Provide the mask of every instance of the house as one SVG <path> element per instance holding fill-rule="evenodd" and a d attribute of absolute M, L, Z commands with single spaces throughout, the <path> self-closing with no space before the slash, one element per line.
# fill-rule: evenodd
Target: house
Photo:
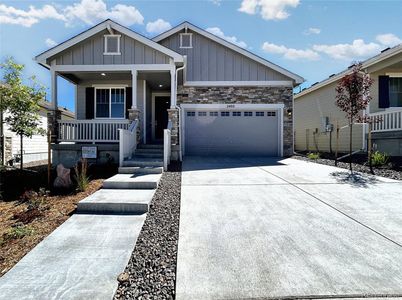
<path fill-rule="evenodd" d="M 137 148 L 150 148 L 154 145 L 162 143 L 166 128 L 170 134 L 169 143 L 165 143 L 164 148 L 172 159 L 179 159 L 184 155 L 247 155 L 284 156 L 293 154 L 293 88 L 303 82 L 303 78 L 250 52 L 193 25 L 185 22 L 151 39 L 145 37 L 111 20 L 105 21 L 37 56 L 35 61 L 50 70 L 52 85 L 52 104 L 57 107 L 57 77 L 61 76 L 74 84 L 76 88 L 76 121 L 62 121 L 55 113 L 52 120 L 56 134 L 53 138 L 53 159 L 56 164 L 60 162 L 70 166 L 82 156 L 83 147 L 86 156 L 89 152 L 99 162 L 111 161 L 120 163 L 133 155 Z"/>
<path fill-rule="evenodd" d="M 371 91 L 372 99 L 367 110 L 363 113 L 367 114 L 377 121 L 372 126 L 372 138 L 374 149 L 387 153 L 393 156 L 402 156 L 402 44 L 391 48 L 387 48 L 377 55 L 361 63 L 363 68 L 373 80 Z M 326 79 L 295 95 L 294 99 L 295 145 L 296 151 L 321 151 L 326 152 L 335 151 L 336 139 L 336 125 L 340 126 L 339 142 L 339 152 L 349 152 L 349 131 L 347 127 L 348 122 L 344 115 L 335 104 L 336 93 L 335 89 L 341 78 L 351 72 L 351 67 L 337 74 L 333 74 Z M 368 124 L 353 124 L 353 151 L 367 150 L 367 140 Z"/>
<path fill-rule="evenodd" d="M 24 137 L 23 140 L 23 147 L 24 163 L 32 163 L 47 160 L 48 156 L 48 147 L 47 136 L 36 134 L 30 138 Z M 2 155 L 4 155 L 4 164 L 11 164 L 18 163 L 18 158 L 21 152 L 20 145 L 20 136 L 10 130 L 10 128 L 5 122 L 0 129 L 0 134 L 3 138 L 4 141 L 1 146 L 2 151 Z M 44 101 L 40 103 L 40 111 L 39 111 L 41 126 L 42 129 L 47 130 L 48 124 L 47 115 L 51 107 L 49 102 Z M 59 107 L 58 110 L 60 114 L 61 120 L 70 120 L 74 119 L 74 113 L 65 108 Z M 6 116 L 2 116 L 3 120 Z"/>

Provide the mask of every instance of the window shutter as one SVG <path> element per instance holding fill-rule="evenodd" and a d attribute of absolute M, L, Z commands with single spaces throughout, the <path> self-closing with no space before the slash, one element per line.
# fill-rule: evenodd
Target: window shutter
<path fill-rule="evenodd" d="M 126 90 L 126 118 L 130 117 L 129 116 L 128 108 L 129 109 L 130 109 L 132 105 L 132 87 L 127 87 Z"/>
<path fill-rule="evenodd" d="M 94 96 L 94 88 L 92 87 L 87 87 L 86 90 L 86 119 L 94 119 L 94 107 L 95 103 Z"/>
<path fill-rule="evenodd" d="M 379 76 L 378 89 L 379 87 L 379 108 L 387 108 L 390 106 L 389 91 L 389 76 Z"/>

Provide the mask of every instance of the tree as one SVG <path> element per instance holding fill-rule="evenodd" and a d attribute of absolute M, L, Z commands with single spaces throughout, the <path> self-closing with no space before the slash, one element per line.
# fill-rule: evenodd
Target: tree
<path fill-rule="evenodd" d="M 353 124 L 358 123 L 365 123 L 370 119 L 363 113 L 372 98 L 370 94 L 370 88 L 373 82 L 367 73 L 362 71 L 362 63 L 356 63 L 353 67 L 352 72 L 341 79 L 336 88 L 336 104 L 347 116 L 350 134 L 349 149 L 349 165 L 351 173 L 352 171 L 352 148 L 353 128 Z"/>
<path fill-rule="evenodd" d="M 1 66 L 3 77 L 5 84 L 1 89 L 2 99 L 1 108 L 6 114 L 4 120 L 10 127 L 10 130 L 20 136 L 21 143 L 20 146 L 21 157 L 20 168 L 23 169 L 23 137 L 31 138 L 34 134 L 45 134 L 45 130 L 41 128 L 41 122 L 39 113 L 40 109 L 39 103 L 45 99 L 45 89 L 37 83 L 36 78 L 33 76 L 29 78 L 31 82 L 29 86 L 23 84 L 22 77 L 22 73 L 24 69 L 24 65 L 19 64 L 14 61 L 13 58 L 8 58 Z"/>

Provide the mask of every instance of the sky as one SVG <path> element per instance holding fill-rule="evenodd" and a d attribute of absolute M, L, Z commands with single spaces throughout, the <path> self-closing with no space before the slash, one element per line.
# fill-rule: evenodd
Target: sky
<path fill-rule="evenodd" d="M 188 21 L 295 73 L 303 77 L 307 81 L 300 87 L 306 87 L 346 68 L 353 62 L 361 61 L 377 54 L 383 49 L 402 43 L 402 0 L 386 1 L 326 1 L 290 0 L 246 0 L 232 1 L 218 0 L 176 1 L 170 0 L 116 1 L 94 0 L 57 1 L 15 1 L 0 1 L 0 60 L 12 56 L 17 62 L 25 65 L 24 78 L 35 75 L 49 92 L 50 80 L 50 72 L 36 63 L 33 58 L 40 53 L 58 44 L 108 18 L 124 25 L 139 33 L 151 38 L 166 30 L 179 24 L 184 21 Z M 60 78 L 58 94 L 59 104 L 74 111 L 74 100 L 73 85 Z"/>

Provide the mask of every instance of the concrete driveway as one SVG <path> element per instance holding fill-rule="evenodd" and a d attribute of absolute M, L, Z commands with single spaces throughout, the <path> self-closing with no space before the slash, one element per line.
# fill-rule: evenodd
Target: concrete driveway
<path fill-rule="evenodd" d="M 178 300 L 199 299 L 317 298 L 402 297 L 402 182 L 371 176 L 349 176 L 346 170 L 292 159 L 256 159 L 204 158 L 190 157 L 185 160 L 183 165 L 179 245 L 176 290 Z"/>

